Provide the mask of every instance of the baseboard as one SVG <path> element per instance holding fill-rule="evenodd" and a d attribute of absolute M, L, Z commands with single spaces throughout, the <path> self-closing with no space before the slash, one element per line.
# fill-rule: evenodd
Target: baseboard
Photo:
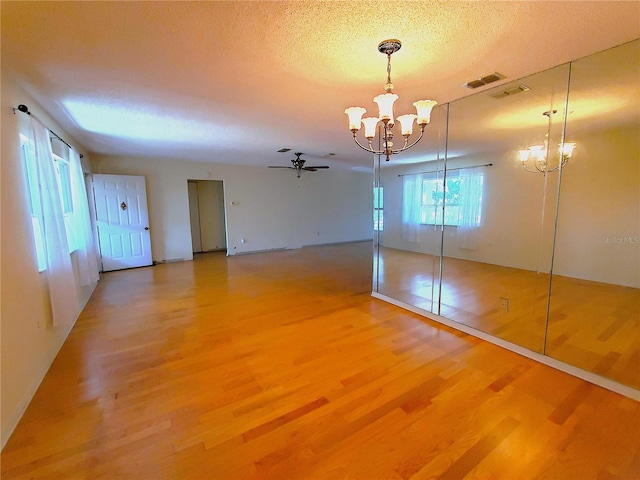
<path fill-rule="evenodd" d="M 325 243 L 312 244 L 304 245 L 300 248 L 318 247 L 329 246 L 336 246 L 349 244 L 369 242 L 371 242 L 374 240 L 372 238 L 368 238 L 370 239 L 355 240 L 335 242 Z"/>
<path fill-rule="evenodd" d="M 173 259 L 165 259 L 157 261 L 153 261 L 152 265 L 162 264 L 169 263 L 181 262 L 185 261 L 185 258 L 177 258 Z"/>
<path fill-rule="evenodd" d="M 291 250 L 296 248 L 286 247 L 277 247 L 275 248 L 266 249 L 258 250 L 253 250 L 249 251 L 237 252 L 229 256 L 236 256 L 253 254 L 266 253 L 278 251 Z"/>
<path fill-rule="evenodd" d="M 245 251 L 233 253 L 228 253 L 228 256 L 234 256 L 251 254 L 266 253 L 277 251 L 292 250 L 296 250 L 304 248 L 322 247 L 329 246 L 335 246 L 358 243 L 369 242 L 373 241 L 370 237 L 370 239 L 335 242 L 326 243 L 310 244 L 299 246 L 277 247 L 268 249 Z"/>

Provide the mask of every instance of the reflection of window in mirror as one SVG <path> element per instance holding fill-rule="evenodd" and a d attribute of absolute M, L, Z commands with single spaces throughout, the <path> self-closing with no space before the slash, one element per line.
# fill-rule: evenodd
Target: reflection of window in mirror
<path fill-rule="evenodd" d="M 482 203 L 484 178 L 481 172 L 466 173 L 462 170 L 448 176 L 446 183 L 434 173 L 423 177 L 421 185 L 420 198 L 415 200 L 420 202 L 420 223 L 428 225 L 463 226 L 470 226 L 477 227 L 481 225 L 482 215 Z"/>

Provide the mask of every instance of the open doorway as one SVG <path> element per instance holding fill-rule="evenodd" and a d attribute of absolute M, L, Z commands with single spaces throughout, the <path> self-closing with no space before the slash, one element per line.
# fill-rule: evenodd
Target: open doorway
<path fill-rule="evenodd" d="M 223 181 L 215 180 L 188 180 L 188 186 L 192 247 L 193 253 L 197 253 L 226 250 L 227 246 L 226 239 L 226 228 Z"/>

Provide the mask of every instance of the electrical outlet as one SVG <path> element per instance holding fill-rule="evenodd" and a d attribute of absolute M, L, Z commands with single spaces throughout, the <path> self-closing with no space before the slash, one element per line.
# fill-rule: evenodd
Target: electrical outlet
<path fill-rule="evenodd" d="M 505 312 L 508 312 L 509 310 L 509 299 L 504 297 L 501 297 L 499 298 L 500 302 L 500 309 Z"/>

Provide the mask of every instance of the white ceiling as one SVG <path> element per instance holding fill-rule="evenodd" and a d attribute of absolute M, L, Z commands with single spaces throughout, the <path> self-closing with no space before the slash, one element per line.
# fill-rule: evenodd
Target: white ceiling
<path fill-rule="evenodd" d="M 310 162 L 350 168 L 371 167 L 371 156 L 354 145 L 343 109 L 357 104 L 376 114 L 372 97 L 382 92 L 386 77 L 386 57 L 376 50 L 380 40 L 398 37 L 404 45 L 392 58 L 394 92 L 400 96 L 395 109 L 396 115 L 410 111 L 413 100 L 429 98 L 444 103 L 477 92 L 461 87 L 464 83 L 496 71 L 506 76 L 502 84 L 640 37 L 640 2 L 506 2 L 472 1 L 443 2 L 430 0 L 417 2 L 305 1 L 243 2 L 183 1 L 121 2 L 1 2 L 2 70 L 16 75 L 30 95 L 88 151 L 106 155 L 139 156 L 252 165 L 287 164 L 295 151 L 305 152 Z M 293 150 L 285 154 L 275 152 L 283 146 Z"/>

